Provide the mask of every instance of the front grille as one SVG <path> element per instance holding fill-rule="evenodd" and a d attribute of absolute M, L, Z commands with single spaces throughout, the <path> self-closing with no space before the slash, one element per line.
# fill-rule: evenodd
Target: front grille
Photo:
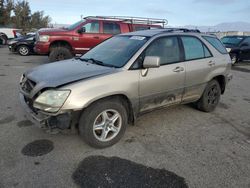
<path fill-rule="evenodd" d="M 25 77 L 24 76 L 20 84 L 22 89 L 25 93 L 30 93 L 32 90 L 36 85 L 37 84 L 33 81 Z"/>

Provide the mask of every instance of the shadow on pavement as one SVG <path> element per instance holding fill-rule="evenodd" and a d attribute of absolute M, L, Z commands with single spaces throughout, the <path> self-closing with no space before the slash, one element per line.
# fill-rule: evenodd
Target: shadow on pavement
<path fill-rule="evenodd" d="M 184 178 L 180 177 L 172 172 L 162 169 L 156 169 L 138 164 L 134 162 L 116 157 L 91 156 L 86 158 L 80 163 L 78 167 L 73 174 L 72 177 L 75 183 L 82 187 L 89 187 L 87 188 L 96 187 L 103 187 L 101 188 L 110 187 L 152 187 L 157 188 L 157 187 L 180 188 L 188 188 Z"/>

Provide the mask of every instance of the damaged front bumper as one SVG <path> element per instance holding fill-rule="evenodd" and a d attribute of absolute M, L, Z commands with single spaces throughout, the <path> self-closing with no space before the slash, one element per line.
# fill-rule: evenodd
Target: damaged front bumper
<path fill-rule="evenodd" d="M 55 128 L 64 129 L 75 129 L 76 124 L 78 123 L 80 112 L 78 111 L 67 111 L 55 114 L 47 114 L 40 111 L 36 112 L 30 108 L 27 101 L 25 99 L 24 95 L 21 93 L 19 93 L 19 100 L 22 106 L 25 111 L 27 119 L 28 119 L 34 123 L 36 125 L 41 128 L 47 128 L 51 129 Z"/>

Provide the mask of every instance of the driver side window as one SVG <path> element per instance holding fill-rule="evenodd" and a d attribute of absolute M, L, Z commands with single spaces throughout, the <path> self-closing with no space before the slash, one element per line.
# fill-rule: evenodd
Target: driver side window
<path fill-rule="evenodd" d="M 160 57 L 160 64 L 163 65 L 169 64 L 173 63 L 178 62 L 181 60 L 180 51 L 178 40 L 178 38 L 174 36 L 175 37 L 165 37 L 157 39 L 151 43 L 149 47 L 147 48 L 145 52 L 145 56 L 156 56 Z"/>
<path fill-rule="evenodd" d="M 246 44 L 246 46 L 250 46 L 250 37 L 246 38 L 242 43 L 242 44 Z"/>
<path fill-rule="evenodd" d="M 99 22 L 90 22 L 92 23 L 88 23 L 83 26 L 85 29 L 85 33 L 99 33 Z"/>
<path fill-rule="evenodd" d="M 143 62 L 145 57 L 148 56 L 158 56 L 160 59 L 160 65 L 164 65 L 174 63 L 180 62 L 181 60 L 181 54 L 177 36 L 176 38 L 175 36 L 172 37 L 164 37 L 157 39 L 151 43 L 147 49 L 139 56 L 135 62 L 132 67 L 132 69 L 139 69 L 143 68 Z"/>

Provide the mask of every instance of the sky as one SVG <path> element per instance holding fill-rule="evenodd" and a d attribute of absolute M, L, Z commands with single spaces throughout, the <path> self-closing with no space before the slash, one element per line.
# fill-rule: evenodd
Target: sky
<path fill-rule="evenodd" d="M 166 18 L 171 26 L 194 25 L 200 26 L 201 25 L 210 25 L 212 26 L 224 22 L 235 22 L 239 21 L 246 22 L 250 22 L 250 0 L 140 0 L 142 1 L 136 0 L 29 0 L 30 5 L 32 12 L 37 11 L 43 11 L 52 18 L 52 23 L 63 24 L 71 24 L 80 20 L 81 15 L 86 16 L 134 16 L 156 18 Z"/>

